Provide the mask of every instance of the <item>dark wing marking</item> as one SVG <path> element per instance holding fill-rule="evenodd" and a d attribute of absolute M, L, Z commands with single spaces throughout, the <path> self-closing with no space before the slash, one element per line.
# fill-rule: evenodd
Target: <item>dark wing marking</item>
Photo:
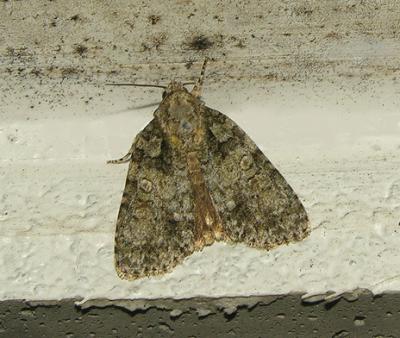
<path fill-rule="evenodd" d="M 124 279 L 134 279 L 146 276 L 165 273 L 181 262 L 194 251 L 194 232 L 193 201 L 192 192 L 185 165 L 181 165 L 182 160 L 178 161 L 174 158 L 174 154 L 165 141 L 163 133 L 156 119 L 153 119 L 135 138 L 132 156 L 130 164 L 117 222 L 115 240 L 115 264 L 118 275 Z"/>
<path fill-rule="evenodd" d="M 228 117 L 217 111 L 204 107 L 204 114 L 208 131 L 207 135 L 208 151 L 208 162 L 203 166 L 209 190 L 220 217 L 225 235 L 225 240 L 233 242 L 242 242 L 257 248 L 269 249 L 281 244 L 301 240 L 309 234 L 308 219 L 305 209 L 296 194 L 283 177 L 250 138 Z"/>

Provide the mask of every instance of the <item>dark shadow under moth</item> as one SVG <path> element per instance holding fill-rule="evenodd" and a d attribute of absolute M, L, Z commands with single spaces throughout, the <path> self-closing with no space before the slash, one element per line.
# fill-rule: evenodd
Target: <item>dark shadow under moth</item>
<path fill-rule="evenodd" d="M 206 61 L 205 60 L 200 78 L 190 93 L 180 82 L 171 82 L 165 89 L 162 102 L 156 110 L 152 121 L 137 135 L 129 152 L 122 158 L 108 163 L 130 163 L 117 221 L 115 239 L 115 267 L 120 278 L 129 280 L 166 273 L 194 252 L 217 241 L 232 243 L 242 242 L 252 247 L 268 250 L 280 245 L 304 239 L 309 233 L 308 217 L 302 204 L 293 190 L 282 176 L 244 131 L 225 115 L 206 106 L 200 99 Z"/>

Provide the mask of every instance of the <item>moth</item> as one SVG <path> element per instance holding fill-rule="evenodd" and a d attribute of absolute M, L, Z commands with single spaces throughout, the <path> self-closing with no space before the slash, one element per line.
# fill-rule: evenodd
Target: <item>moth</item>
<path fill-rule="evenodd" d="M 119 278 L 130 280 L 162 274 L 170 271 L 192 253 L 219 240 L 229 243 L 244 243 L 251 247 L 269 250 L 279 245 L 304 239 L 309 233 L 308 217 L 302 203 L 288 183 L 244 131 L 227 116 L 205 105 L 200 99 L 207 60 L 205 59 L 200 76 L 190 92 L 181 82 L 172 81 L 163 89 L 162 101 L 154 113 L 154 117 L 136 137 L 128 153 L 120 159 L 108 161 L 108 163 L 130 163 L 117 221 L 115 237 L 115 267 Z"/>

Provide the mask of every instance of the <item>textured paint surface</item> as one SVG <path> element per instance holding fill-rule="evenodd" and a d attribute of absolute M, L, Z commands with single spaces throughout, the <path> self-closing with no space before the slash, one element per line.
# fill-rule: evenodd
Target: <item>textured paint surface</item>
<path fill-rule="evenodd" d="M 112 306 L 108 301 L 94 300 L 90 306 L 82 308 L 74 305 L 74 300 L 63 300 L 59 302 L 28 302 L 13 300 L 0 302 L 0 312 L 2 316 L 0 323 L 0 335 L 7 337 L 130 337 L 213 337 L 221 338 L 230 337 L 258 338 L 263 337 L 298 337 L 317 338 L 324 337 L 341 338 L 364 337 L 385 338 L 396 337 L 400 329 L 400 295 L 397 293 L 374 298 L 371 294 L 364 293 L 356 300 L 343 300 L 332 302 L 320 302 L 312 306 L 302 303 L 300 295 L 289 295 L 278 297 L 249 297 L 245 299 L 213 299 L 205 298 L 184 300 L 126 301 L 131 304 L 131 308 L 123 308 L 119 305 Z"/>
<path fill-rule="evenodd" d="M 16 121 L 2 125 L 0 137 L 3 154 L 0 176 L 1 192 L 0 283 L 8 287 L 0 289 L 0 298 L 53 299 L 74 297 L 95 298 L 128 298 L 189 297 L 198 295 L 219 296 L 282 294 L 290 292 L 323 293 L 330 290 L 340 292 L 360 287 L 375 291 L 398 290 L 400 286 L 399 250 L 400 180 L 398 176 L 400 138 L 399 133 L 399 117 L 389 101 L 384 107 L 383 100 L 368 100 L 369 93 L 353 95 L 351 114 L 347 104 L 333 105 L 319 95 L 325 88 L 321 87 L 317 92 L 298 88 L 296 92 L 289 87 L 273 96 L 267 96 L 256 105 L 244 101 L 241 106 L 230 104 L 228 94 L 216 104 L 238 122 L 269 156 L 304 202 L 313 229 L 310 237 L 294 245 L 283 246 L 268 252 L 246 247 L 216 244 L 192 255 L 171 273 L 161 277 L 128 282 L 119 280 L 113 268 L 114 227 L 126 173 L 125 166 L 112 167 L 104 162 L 121 149 L 130 145 L 130 135 L 137 133 L 151 117 L 151 111 L 133 111 L 92 119 L 80 118 L 61 120 Z M 335 91 L 337 100 L 347 100 L 347 96 Z M 260 98 L 260 94 L 249 89 L 247 95 Z"/>
<path fill-rule="evenodd" d="M 203 8 L 190 1 L 177 1 L 169 9 L 162 4 L 143 7 L 124 0 L 118 8 L 105 3 L 89 3 L 39 2 L 5 1 L 1 2 L 0 69 L 0 286 L 0 299 L 54 299 L 76 297 L 140 298 L 275 294 L 297 291 L 318 294 L 332 290 L 338 292 L 363 287 L 373 291 L 400 290 L 400 232 L 400 141 L 399 4 L 393 1 L 262 1 L 229 3 L 209 2 Z M 287 180 L 302 200 L 310 218 L 312 233 L 305 241 L 266 252 L 241 246 L 214 245 L 192 256 L 172 273 L 161 277 L 132 282 L 119 281 L 113 269 L 113 241 L 116 219 L 126 173 L 126 167 L 111 168 L 104 163 L 130 145 L 133 138 L 151 119 L 154 108 L 147 106 L 159 102 L 160 91 L 140 88 L 112 88 L 104 85 L 109 82 L 163 83 L 172 79 L 190 81 L 197 76 L 192 63 L 203 59 L 205 55 L 216 59 L 210 66 L 204 93 L 207 104 L 229 116 L 253 139 Z M 175 20 L 169 20 L 168 11 L 182 14 Z"/>

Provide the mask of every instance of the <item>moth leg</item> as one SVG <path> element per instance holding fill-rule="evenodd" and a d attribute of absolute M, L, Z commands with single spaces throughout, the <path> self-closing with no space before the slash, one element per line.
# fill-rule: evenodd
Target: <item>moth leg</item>
<path fill-rule="evenodd" d="M 113 160 L 109 160 L 108 159 L 107 164 L 120 164 L 129 162 L 131 159 L 133 151 L 133 146 L 132 146 L 129 151 L 126 155 L 119 159 Z"/>

